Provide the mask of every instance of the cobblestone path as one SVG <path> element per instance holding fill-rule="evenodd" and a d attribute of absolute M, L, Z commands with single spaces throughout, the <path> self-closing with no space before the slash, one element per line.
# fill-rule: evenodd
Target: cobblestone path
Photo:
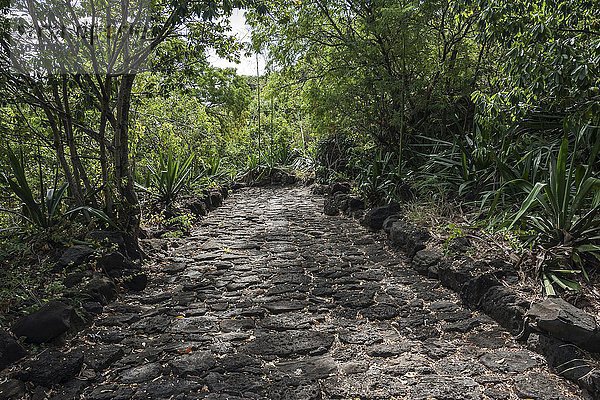
<path fill-rule="evenodd" d="M 327 217 L 322 214 L 323 199 L 310 194 L 307 188 L 247 189 L 233 194 L 222 207 L 210 214 L 178 248 L 171 250 L 151 268 L 153 282 L 143 294 L 126 296 L 116 303 L 76 340 L 86 355 L 86 368 L 74 385 L 87 386 L 82 397 L 88 399 L 364 399 L 585 399 L 573 385 L 550 373 L 543 360 L 507 335 L 486 316 L 464 309 L 456 295 L 408 269 L 402 256 L 387 249 L 383 236 L 368 231 L 353 220 L 342 217 Z"/>

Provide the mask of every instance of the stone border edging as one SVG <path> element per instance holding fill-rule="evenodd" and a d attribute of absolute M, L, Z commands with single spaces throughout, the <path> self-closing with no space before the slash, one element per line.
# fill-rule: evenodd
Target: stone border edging
<path fill-rule="evenodd" d="M 508 274 L 505 269 L 493 269 L 489 272 L 479 273 L 472 270 L 454 268 L 451 261 L 438 252 L 424 247 L 427 238 L 422 229 L 399 219 L 385 229 L 392 248 L 401 250 L 411 258 L 410 266 L 420 274 L 439 280 L 441 284 L 459 294 L 463 303 L 470 308 L 482 311 L 520 340 L 526 341 L 529 348 L 545 357 L 551 369 L 560 376 L 572 381 L 588 391 L 594 398 L 600 398 L 600 371 L 590 359 L 588 351 L 600 351 L 600 330 L 594 317 L 561 299 L 548 299 L 532 303 L 521 297 L 517 292 L 502 284 L 500 280 Z"/>
<path fill-rule="evenodd" d="M 600 399 L 600 372 L 589 352 L 600 353 L 600 326 L 593 316 L 561 299 L 548 299 L 533 303 L 521 297 L 517 292 L 502 284 L 501 279 L 514 275 L 514 271 L 505 262 L 503 266 L 489 265 L 486 271 L 469 268 L 467 262 L 458 269 L 453 267 L 451 260 L 443 256 L 439 251 L 426 248 L 430 235 L 428 230 L 403 219 L 396 204 L 368 209 L 361 218 L 361 224 L 375 231 L 383 229 L 387 235 L 390 247 L 404 252 L 410 259 L 410 267 L 422 275 L 439 280 L 443 286 L 459 294 L 463 303 L 470 308 L 482 311 L 519 340 L 526 341 L 528 348 L 544 356 L 550 368 L 557 374 L 575 383 L 587 391 L 594 399 Z M 324 209 L 326 215 L 334 216 L 340 213 L 356 217 L 352 210 L 347 210 L 343 207 L 340 196 L 345 196 L 343 200 L 350 198 L 348 189 L 340 190 L 340 184 L 335 184 L 326 189 L 320 188 L 315 194 L 326 194 Z"/>

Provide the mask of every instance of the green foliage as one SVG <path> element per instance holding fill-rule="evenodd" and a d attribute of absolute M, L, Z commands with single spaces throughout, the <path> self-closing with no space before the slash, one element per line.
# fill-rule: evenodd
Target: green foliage
<path fill-rule="evenodd" d="M 577 0 L 553 0 L 541 2 L 533 2 L 525 0 L 503 0 L 490 2 L 482 0 L 479 5 L 481 10 L 478 20 L 480 36 L 497 49 L 497 73 L 491 76 L 492 84 L 474 92 L 474 99 L 480 106 L 480 120 L 491 127 L 499 124 L 529 122 L 532 113 L 541 117 L 546 130 L 555 120 L 560 125 L 569 117 L 578 119 L 574 123 L 581 123 L 598 111 L 598 87 L 600 83 L 600 37 L 597 32 L 600 25 L 600 7 L 598 2 Z"/>
<path fill-rule="evenodd" d="M 402 162 L 393 152 L 384 152 L 381 150 L 367 149 L 355 162 L 354 170 L 357 170 L 355 179 L 359 193 L 371 204 L 384 203 L 394 200 L 394 201 L 407 199 L 403 192 L 404 187 L 403 178 L 403 167 Z"/>
<path fill-rule="evenodd" d="M 64 184 L 57 186 L 56 183 L 54 188 L 44 191 L 43 181 L 41 184 L 40 199 L 36 200 L 34 192 L 30 186 L 27 177 L 24 160 L 16 156 L 12 149 L 8 148 L 6 151 L 12 171 L 12 176 L 5 175 L 4 179 L 13 193 L 21 200 L 23 207 L 21 212 L 16 213 L 29 223 L 40 229 L 48 229 L 57 223 L 60 212 L 61 204 L 66 192 L 68 185 Z"/>
<path fill-rule="evenodd" d="M 528 228 L 533 230 L 535 234 L 532 239 L 550 253 L 553 257 L 546 265 L 555 264 L 554 269 L 544 271 L 546 282 L 552 281 L 558 284 L 564 289 L 574 290 L 578 286 L 559 276 L 574 273 L 569 267 L 576 265 L 583 269 L 590 256 L 600 260 L 600 181 L 596 175 L 594 167 L 600 146 L 600 136 L 592 150 L 587 165 L 577 165 L 574 155 L 569 162 L 569 140 L 565 137 L 561 144 L 557 157 L 551 161 L 548 180 L 533 184 L 524 180 L 515 181 L 514 184 L 521 186 L 528 194 L 521 208 L 515 216 L 511 226 L 524 218 Z M 587 125 L 579 132 L 578 139 L 590 129 Z M 576 147 L 572 153 L 577 153 Z"/>
<path fill-rule="evenodd" d="M 165 226 L 170 230 L 162 235 L 163 238 L 179 238 L 189 234 L 189 232 L 193 224 L 194 218 L 191 214 L 188 213 L 180 215 L 167 219 L 165 222 Z"/>
<path fill-rule="evenodd" d="M 67 194 L 68 184 L 58 185 L 58 180 L 54 179 L 54 187 L 46 190 L 46 186 L 42 177 L 40 180 L 40 199 L 36 200 L 34 192 L 28 181 L 25 165 L 23 158 L 17 157 L 11 149 L 7 148 L 6 152 L 12 170 L 13 176 L 4 175 L 4 180 L 13 193 L 22 203 L 22 211 L 15 211 L 4 209 L 3 211 L 15 214 L 22 218 L 22 219 L 38 229 L 47 230 L 58 224 L 62 217 L 72 216 L 73 217 L 81 213 L 85 215 L 87 219 L 91 216 L 104 223 L 112 227 L 116 227 L 113 221 L 102 211 L 92 207 L 86 206 L 76 207 L 63 212 L 63 201 Z"/>
<path fill-rule="evenodd" d="M 147 165 L 148 171 L 146 187 L 138 185 L 142 189 L 152 192 L 160 201 L 165 203 L 167 207 L 171 205 L 181 191 L 188 188 L 190 183 L 190 176 L 193 170 L 192 165 L 194 158 L 193 154 L 184 159 L 176 157 L 170 150 L 165 153 L 160 155 L 158 165 L 155 166 Z M 149 191 L 148 187 L 153 189 Z"/>

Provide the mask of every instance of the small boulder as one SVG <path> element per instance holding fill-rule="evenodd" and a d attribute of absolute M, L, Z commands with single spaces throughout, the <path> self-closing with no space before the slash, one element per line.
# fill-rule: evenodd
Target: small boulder
<path fill-rule="evenodd" d="M 438 265 L 442 260 L 443 256 L 440 251 L 424 249 L 417 252 L 416 253 L 411 263 L 412 268 L 423 275 L 436 276 L 439 274 Z"/>
<path fill-rule="evenodd" d="M 413 257 L 416 253 L 426 247 L 426 242 L 430 239 L 430 235 L 428 231 L 413 224 L 405 221 L 398 221 L 393 223 L 389 234 L 390 243 L 395 247 L 405 252 L 409 257 Z"/>
<path fill-rule="evenodd" d="M 55 272 L 64 270 L 68 267 L 76 267 L 86 262 L 95 254 L 95 250 L 89 246 L 81 245 L 75 245 L 65 250 L 55 265 L 53 269 Z"/>
<path fill-rule="evenodd" d="M 532 321 L 532 327 L 540 331 L 545 332 L 552 336 L 561 340 L 575 344 L 586 350 L 593 352 L 600 352 L 600 334 L 598 324 L 594 316 L 574 306 L 560 298 L 548 298 L 540 302 L 534 303 L 526 314 Z"/>
<path fill-rule="evenodd" d="M 587 356 L 584 351 L 575 346 L 570 345 L 558 339 L 542 334 L 531 333 L 527 339 L 527 344 L 530 349 L 543 355 L 551 368 L 558 374 L 570 380 L 577 381 L 588 376 L 595 369 L 592 364 L 586 361 Z"/>
<path fill-rule="evenodd" d="M 93 301 L 86 301 L 88 302 L 83 302 L 82 306 L 83 306 L 84 310 L 91 314 L 101 314 L 103 311 L 103 306 L 101 303 Z"/>
<path fill-rule="evenodd" d="M 351 197 L 350 195 L 343 193 L 337 193 L 334 195 L 332 195 L 333 199 L 333 201 L 341 211 L 346 211 L 348 208 L 348 202 Z"/>
<path fill-rule="evenodd" d="M 334 200 L 330 197 L 329 197 L 325 199 L 324 204 L 324 214 L 328 216 L 335 216 L 339 214 L 339 209 L 336 204 Z"/>
<path fill-rule="evenodd" d="M 96 345 L 92 348 L 88 349 L 84 349 L 85 359 L 85 363 L 87 366 L 95 371 L 103 371 L 122 358 L 125 354 L 123 348 L 112 345 Z"/>
<path fill-rule="evenodd" d="M 119 251 L 114 251 L 103 255 L 97 260 L 96 265 L 103 270 L 108 274 L 112 276 L 111 272 L 116 271 L 121 271 L 127 269 L 135 269 L 135 265 L 129 260 Z"/>
<path fill-rule="evenodd" d="M 448 243 L 448 249 L 454 252 L 459 254 L 464 253 L 469 250 L 472 246 L 471 240 L 467 237 L 461 236 L 463 237 L 456 237 L 451 239 Z"/>
<path fill-rule="evenodd" d="M 27 342 L 37 344 L 49 342 L 61 335 L 71 328 L 73 317 L 74 319 L 74 308 L 59 301 L 51 301 L 35 312 L 19 319 L 12 327 L 12 332 L 18 337 L 25 337 Z"/>
<path fill-rule="evenodd" d="M 87 285 L 85 291 L 89 295 L 91 299 L 103 305 L 107 304 L 114 300 L 117 296 L 117 290 L 116 286 L 111 279 L 108 278 L 101 275 L 96 275 L 90 281 Z"/>
<path fill-rule="evenodd" d="M 211 207 L 216 208 L 221 206 L 223 202 L 223 198 L 222 194 L 218 191 L 211 191 L 208 196 L 208 203 Z"/>
<path fill-rule="evenodd" d="M 120 378 L 121 382 L 129 384 L 134 383 L 150 382 L 162 374 L 163 369 L 159 363 L 153 362 L 155 363 L 150 363 L 131 368 L 122 372 Z"/>
<path fill-rule="evenodd" d="M 496 321 L 502 326 L 510 331 L 513 335 L 517 335 L 521 333 L 523 329 L 525 313 L 529 306 L 528 301 L 520 298 L 512 289 L 500 285 L 489 288 L 480 302 L 480 307 L 485 313 Z"/>
<path fill-rule="evenodd" d="M 462 266 L 455 267 L 450 264 L 440 264 L 438 270 L 438 276 L 442 285 L 457 292 L 461 292 L 462 288 L 473 276 L 472 272 L 468 269 L 466 269 Z"/>
<path fill-rule="evenodd" d="M 128 276 L 123 279 L 123 285 L 128 289 L 132 291 L 139 292 L 143 291 L 146 287 L 148 282 L 148 278 L 146 274 L 141 272 L 133 275 Z"/>
<path fill-rule="evenodd" d="M 81 283 L 86 276 L 86 272 L 82 271 L 76 271 L 71 273 L 70 273 L 64 278 L 63 283 L 65 287 L 69 289 L 74 287 Z"/>
<path fill-rule="evenodd" d="M 467 282 L 462 288 L 460 295 L 463 302 L 469 306 L 474 308 L 478 307 L 486 294 L 492 287 L 501 285 L 498 279 L 491 273 L 485 273 L 475 277 Z"/>
<path fill-rule="evenodd" d="M 16 361 L 20 360 L 27 355 L 27 351 L 7 332 L 4 331 L 0 331 L 0 371 L 4 369 Z"/>
<path fill-rule="evenodd" d="M 312 187 L 311 191 L 313 194 L 322 196 L 327 194 L 329 190 L 328 186 L 320 184 L 314 184 Z"/>
<path fill-rule="evenodd" d="M 187 202 L 186 206 L 191 212 L 193 214 L 196 216 L 206 216 L 208 213 L 208 209 L 207 205 L 203 200 L 195 198 Z"/>
<path fill-rule="evenodd" d="M 391 204 L 384 206 L 374 208 L 370 210 L 366 213 L 361 221 L 362 225 L 375 230 L 379 230 L 382 229 L 384 221 L 389 217 L 399 212 L 400 208 L 397 203 L 391 203 Z"/>
<path fill-rule="evenodd" d="M 55 349 L 48 349 L 38 354 L 35 358 L 29 360 L 22 365 L 22 369 L 16 373 L 16 377 L 22 381 L 29 382 L 46 387 L 50 387 L 55 384 L 66 382 L 78 375 L 83 365 L 84 356 L 82 352 L 76 351 L 68 353 L 64 353 Z"/>
<path fill-rule="evenodd" d="M 355 197 L 349 197 L 347 200 L 347 208 L 345 211 L 349 213 L 354 212 L 360 210 L 364 210 L 365 208 L 365 203 L 362 199 Z"/>
<path fill-rule="evenodd" d="M 389 235 L 391 228 L 393 224 L 401 219 L 401 215 L 399 214 L 393 214 L 385 219 L 382 226 L 383 231 Z"/>

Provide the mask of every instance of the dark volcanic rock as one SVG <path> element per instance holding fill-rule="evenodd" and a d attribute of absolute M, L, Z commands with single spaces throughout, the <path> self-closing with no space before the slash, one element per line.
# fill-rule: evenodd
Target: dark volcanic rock
<path fill-rule="evenodd" d="M 493 274 L 482 274 L 468 281 L 462 288 L 460 294 L 463 302 L 471 307 L 478 307 L 486 293 L 494 286 L 499 286 L 500 283 Z"/>
<path fill-rule="evenodd" d="M 206 202 L 199 198 L 195 197 L 186 197 L 188 198 L 183 198 L 179 200 L 183 207 L 188 209 L 190 212 L 196 216 L 206 216 L 208 213 L 208 206 Z"/>
<path fill-rule="evenodd" d="M 218 191 L 211 191 L 208 196 L 208 203 L 210 207 L 215 208 L 220 207 L 223 203 L 223 198 L 222 194 Z"/>
<path fill-rule="evenodd" d="M 21 399 L 25 397 L 25 385 L 22 381 L 15 379 L 10 379 L 0 384 L 0 399 L 5 400 L 14 400 Z"/>
<path fill-rule="evenodd" d="M 54 270 L 59 271 L 63 270 L 68 267 L 76 267 L 82 264 L 87 261 L 95 254 L 95 250 L 89 246 L 81 245 L 76 245 L 66 249 L 55 265 Z"/>
<path fill-rule="evenodd" d="M 538 362 L 532 353 L 527 351 L 496 350 L 496 351 L 491 352 L 484 355 L 480 358 L 481 362 L 487 367 L 493 371 L 498 372 L 516 372 L 521 373 L 538 365 Z"/>
<path fill-rule="evenodd" d="M 217 368 L 230 372 L 253 371 L 258 371 L 262 365 L 261 361 L 257 358 L 244 354 L 238 354 L 240 353 L 226 356 L 218 361 Z"/>
<path fill-rule="evenodd" d="M 440 264 L 438 268 L 438 277 L 443 286 L 451 289 L 456 292 L 460 293 L 464 285 L 471 279 L 472 279 L 473 275 L 468 269 L 463 268 L 463 265 L 456 268 L 449 264 Z"/>
<path fill-rule="evenodd" d="M 576 346 L 570 345 L 562 341 L 546 335 L 533 333 L 529 335 L 527 342 L 529 348 L 543 355 L 551 368 L 557 373 L 571 380 L 576 381 L 588 377 L 591 372 L 595 370 L 594 366 L 590 363 L 586 361 L 586 354 Z"/>
<path fill-rule="evenodd" d="M 84 356 L 82 352 L 76 351 L 68 353 L 63 353 L 54 349 L 47 349 L 39 354 L 33 359 L 29 360 L 22 365 L 22 369 L 16 373 L 16 377 L 21 380 L 43 386 L 48 387 L 59 383 L 63 383 L 75 377 L 80 371 L 83 365 Z"/>
<path fill-rule="evenodd" d="M 190 376 L 200 376 L 206 373 L 216 365 L 215 358 L 210 351 L 203 351 L 177 357 L 169 363 L 174 374 L 183 377 Z"/>
<path fill-rule="evenodd" d="M 87 301 L 82 304 L 84 310 L 91 314 L 100 314 L 102 313 L 104 308 L 102 304 L 98 302 L 92 301 Z"/>
<path fill-rule="evenodd" d="M 452 239 L 451 239 L 448 244 L 448 248 L 452 251 L 458 253 L 463 253 L 470 249 L 472 245 L 471 240 L 467 237 L 456 237 Z"/>
<path fill-rule="evenodd" d="M 0 371 L 15 362 L 21 359 L 27 355 L 27 351 L 8 333 L 0 330 Z"/>
<path fill-rule="evenodd" d="M 112 276 L 120 276 L 121 274 L 117 272 L 129 269 L 136 269 L 136 265 L 126 258 L 122 253 L 116 251 L 105 254 L 99 258 L 96 262 L 97 267 L 101 268 L 108 274 Z"/>
<path fill-rule="evenodd" d="M 140 272 L 133 275 L 125 277 L 123 281 L 123 285 L 128 289 L 132 291 L 138 292 L 143 291 L 146 287 L 148 282 L 148 278 L 146 274 Z"/>
<path fill-rule="evenodd" d="M 333 358 L 325 356 L 319 357 L 307 357 L 302 359 L 291 361 L 287 361 L 276 364 L 276 368 L 285 373 L 288 374 L 305 379 L 323 379 L 337 372 L 338 366 Z"/>
<path fill-rule="evenodd" d="M 84 291 L 90 296 L 92 300 L 97 302 L 103 305 L 106 305 L 112 301 L 117 297 L 117 289 L 115 285 L 112 280 L 104 276 L 100 275 L 95 275 L 92 279 L 87 285 Z"/>
<path fill-rule="evenodd" d="M 593 316 L 582 310 L 559 298 L 549 298 L 537 303 L 534 303 L 526 315 L 532 319 L 535 328 L 559 339 L 576 344 L 587 350 L 594 352 L 600 352 L 600 334 L 598 324 L 596 320 Z"/>
<path fill-rule="evenodd" d="M 439 251 L 423 249 L 417 252 L 411 262 L 411 265 L 415 270 L 424 275 L 437 276 L 439 272 L 438 265 L 443 259 L 443 255 Z"/>
<path fill-rule="evenodd" d="M 271 313 L 274 314 L 284 313 L 288 312 L 301 310 L 305 308 L 306 304 L 296 301 L 278 301 L 276 302 L 268 303 L 263 306 Z"/>
<path fill-rule="evenodd" d="M 339 209 L 333 198 L 329 197 L 324 200 L 324 214 L 330 216 L 335 216 L 339 214 Z"/>
<path fill-rule="evenodd" d="M 419 377 L 414 386 L 411 386 L 411 395 L 405 398 L 418 399 L 470 400 L 478 400 L 482 398 L 477 382 L 473 379 L 469 377 L 450 377 L 434 375 Z"/>
<path fill-rule="evenodd" d="M 135 389 L 115 384 L 104 384 L 98 386 L 92 391 L 87 395 L 87 399 L 94 400 L 130 400 L 135 393 Z"/>
<path fill-rule="evenodd" d="M 96 371 L 101 371 L 106 369 L 124 356 L 124 351 L 121 347 L 117 347 L 113 345 L 100 345 L 90 349 L 84 350 L 85 358 L 85 364 L 92 369 Z"/>
<path fill-rule="evenodd" d="M 86 272 L 82 271 L 77 271 L 70 273 L 64 278 L 63 283 L 66 288 L 72 288 L 76 286 L 82 282 L 84 278 L 88 275 Z"/>
<path fill-rule="evenodd" d="M 382 227 L 385 233 L 389 234 L 392 226 L 395 222 L 399 221 L 402 217 L 401 215 L 396 213 L 391 215 L 384 220 Z"/>
<path fill-rule="evenodd" d="M 123 383 L 138 383 L 151 381 L 156 378 L 162 374 L 162 366 L 158 363 L 149 363 L 126 370 L 121 374 L 120 379 Z"/>
<path fill-rule="evenodd" d="M 204 398 L 204 396 L 200 394 L 204 386 L 202 383 L 179 379 L 175 379 L 168 377 L 141 383 L 137 389 L 136 394 L 130 398 L 133 400 L 161 399 L 193 399 Z"/>
<path fill-rule="evenodd" d="M 409 257 L 413 257 L 415 253 L 425 248 L 427 240 L 430 240 L 430 234 L 426 229 L 420 228 L 411 223 L 403 221 L 398 221 L 393 223 L 389 234 L 390 243 L 395 247 L 405 252 Z"/>
<path fill-rule="evenodd" d="M 346 201 L 344 211 L 348 213 L 351 213 L 360 210 L 364 210 L 365 208 L 365 203 L 362 199 L 355 197 L 348 197 Z"/>
<path fill-rule="evenodd" d="M 333 343 L 334 338 L 331 334 L 315 331 L 286 331 L 282 332 L 265 333 L 259 336 L 252 342 L 246 346 L 247 351 L 253 354 L 269 356 L 273 355 L 282 356 L 289 356 L 297 354 L 305 354 L 325 351 L 330 348 Z"/>
<path fill-rule="evenodd" d="M 35 312 L 27 316 L 20 318 L 12 327 L 12 332 L 18 337 L 25 337 L 27 342 L 39 344 L 48 342 L 56 338 L 70 329 L 74 315 L 74 308 L 59 301 L 51 301 Z"/>
<path fill-rule="evenodd" d="M 394 318 L 399 315 L 398 307 L 393 305 L 385 304 L 379 304 L 364 309 L 360 312 L 365 318 L 379 320 L 389 320 Z"/>
<path fill-rule="evenodd" d="M 366 213 L 361 221 L 361 225 L 377 230 L 382 229 L 384 221 L 389 217 L 398 212 L 400 208 L 397 203 L 393 203 L 388 205 L 374 208 L 370 210 Z"/>
<path fill-rule="evenodd" d="M 529 303 L 519 298 L 514 291 L 503 286 L 494 286 L 489 289 L 481 300 L 480 307 L 485 313 L 495 320 L 502 326 L 509 330 L 512 334 L 517 335 L 522 331 L 523 327 L 525 314 Z"/>
<path fill-rule="evenodd" d="M 566 397 L 562 395 L 554 383 L 549 382 L 549 374 L 541 374 L 537 371 L 524 374 L 517 375 L 515 385 L 515 391 L 520 398 L 524 399 L 547 400 L 561 400 L 570 399 L 573 397 Z"/>

